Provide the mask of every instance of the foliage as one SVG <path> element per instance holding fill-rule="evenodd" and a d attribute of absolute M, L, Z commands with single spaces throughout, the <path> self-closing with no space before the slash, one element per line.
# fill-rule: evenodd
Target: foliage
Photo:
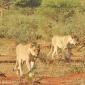
<path fill-rule="evenodd" d="M 43 0 L 16 0 L 15 4 L 16 6 L 25 7 L 36 7 L 41 5 L 41 1 Z"/>
<path fill-rule="evenodd" d="M 80 0 L 6 0 L 8 1 L 12 4 L 9 5 L 12 6 L 8 9 L 10 10 L 6 10 L 5 9 L 4 14 L 1 18 L 0 16 L 0 37 L 3 38 L 3 37 L 8 38 L 14 38 L 18 40 L 19 41 L 25 41 L 25 42 L 29 40 L 43 39 L 48 40 L 54 35 L 65 35 L 74 33 L 81 39 L 83 39 L 85 35 L 85 8 L 82 4 Z M 1 3 L 6 3 L 6 1 L 4 0 L 0 0 Z M 83 3 L 85 2 L 84 0 Z"/>

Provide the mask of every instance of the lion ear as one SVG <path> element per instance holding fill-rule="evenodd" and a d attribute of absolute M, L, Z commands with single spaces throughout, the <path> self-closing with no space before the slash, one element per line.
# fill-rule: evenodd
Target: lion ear
<path fill-rule="evenodd" d="M 35 45 L 31 43 L 30 46 L 30 48 L 33 48 L 34 46 Z"/>
<path fill-rule="evenodd" d="M 77 41 L 79 41 L 79 37 L 75 34 L 74 33 L 70 36 Z"/>
<path fill-rule="evenodd" d="M 72 33 L 71 36 L 72 38 L 76 38 L 77 37 L 76 34 Z"/>

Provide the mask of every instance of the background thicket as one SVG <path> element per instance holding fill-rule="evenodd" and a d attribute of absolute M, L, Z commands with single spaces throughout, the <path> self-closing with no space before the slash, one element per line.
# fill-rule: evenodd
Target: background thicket
<path fill-rule="evenodd" d="M 12 38 L 17 39 L 15 40 L 22 42 L 20 41 L 26 42 L 30 40 L 30 41 L 38 39 L 48 40 L 46 41 L 50 40 L 53 35 L 63 35 L 72 34 L 76 34 L 79 38 L 81 41 L 84 38 L 85 34 L 85 1 L 83 0 L 0 0 L 0 10 L 2 10 L 2 12 L 3 16 L 0 16 L 0 38 Z"/>

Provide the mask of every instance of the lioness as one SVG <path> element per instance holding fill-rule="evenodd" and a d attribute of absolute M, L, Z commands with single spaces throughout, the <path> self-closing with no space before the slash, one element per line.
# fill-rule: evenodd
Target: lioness
<path fill-rule="evenodd" d="M 52 59 L 54 59 L 54 58 L 55 53 L 58 57 L 58 48 L 62 49 L 62 51 L 66 49 L 67 47 L 68 42 L 69 43 L 75 45 L 76 44 L 76 40 L 71 37 L 71 35 L 66 35 L 68 36 L 53 36 L 52 40 L 52 44 L 51 51 L 50 50 L 49 55 L 52 51 Z M 52 50 L 52 46 L 53 48 L 53 53 Z"/>
<path fill-rule="evenodd" d="M 23 62 L 26 62 L 27 67 L 29 72 L 30 72 L 34 65 L 34 58 L 37 57 L 39 53 L 39 48 L 34 45 L 33 43 L 30 43 L 25 45 L 21 44 L 17 45 L 16 50 L 16 57 L 17 55 L 16 61 L 15 70 L 17 68 L 18 69 L 17 73 L 19 76 L 23 76 L 22 67 Z M 34 55 L 35 57 L 33 57 Z"/>

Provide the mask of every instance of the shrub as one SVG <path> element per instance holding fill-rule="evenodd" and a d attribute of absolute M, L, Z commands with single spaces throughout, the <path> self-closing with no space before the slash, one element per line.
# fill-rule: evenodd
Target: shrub
<path fill-rule="evenodd" d="M 42 5 L 37 8 L 32 9 L 30 8 L 14 7 L 14 9 L 10 9 L 5 11 L 4 14 L 3 18 L 0 17 L 0 37 L 15 38 L 20 41 L 24 41 L 25 42 L 29 40 L 43 39 L 48 40 L 54 35 L 65 35 L 69 34 L 74 33 L 78 35 L 80 39 L 84 38 L 85 34 L 85 26 L 84 22 L 85 18 L 85 11 L 81 11 L 81 7 L 79 3 L 79 0 L 73 1 L 75 0 L 43 0 L 42 3 Z M 18 0 L 14 1 L 16 2 Z M 32 12 L 34 13 L 31 13 Z"/>

